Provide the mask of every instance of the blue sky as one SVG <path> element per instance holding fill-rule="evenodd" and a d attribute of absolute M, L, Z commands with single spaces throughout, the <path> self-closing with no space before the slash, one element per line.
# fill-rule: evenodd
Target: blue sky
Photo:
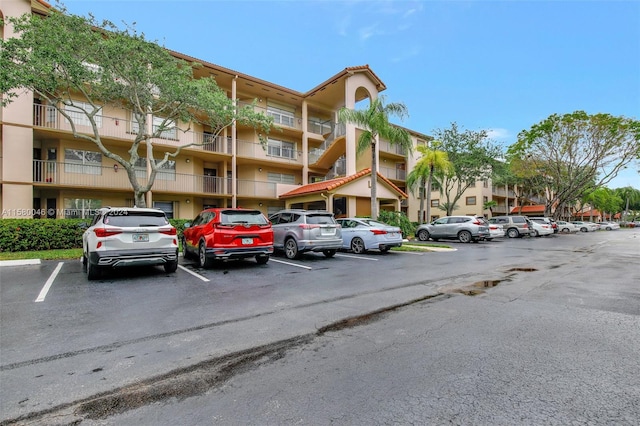
<path fill-rule="evenodd" d="M 513 143 L 519 133 L 555 113 L 562 114 L 578 110 L 640 119 L 640 1 L 517 1 L 305 0 L 278 1 L 163 0 L 68 0 L 63 2 L 71 13 L 111 20 L 117 24 L 134 23 L 139 32 L 170 49 L 299 91 L 305 92 L 347 67 L 368 64 L 387 86 L 386 102 L 404 102 L 411 116 L 399 125 L 427 134 L 449 127 L 452 121 L 469 130 L 489 130 L 494 140 L 505 145 Z M 637 166 L 628 169 L 608 185 L 613 188 L 630 185 L 640 190 L 640 175 Z"/>

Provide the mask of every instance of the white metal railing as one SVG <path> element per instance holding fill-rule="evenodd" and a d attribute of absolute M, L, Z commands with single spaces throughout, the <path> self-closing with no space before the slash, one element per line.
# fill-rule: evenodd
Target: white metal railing
<path fill-rule="evenodd" d="M 237 140 L 237 156 L 282 163 L 293 164 L 302 164 L 302 155 L 301 151 L 288 148 L 282 148 L 279 150 L 272 146 L 264 146 L 260 143 L 243 140 Z"/>
<path fill-rule="evenodd" d="M 261 107 L 247 102 L 239 101 L 237 106 L 242 108 L 247 107 L 252 107 L 254 111 L 272 117 L 275 125 L 302 130 L 302 117 L 289 111 L 272 106 L 268 106 L 267 108 Z"/>
<path fill-rule="evenodd" d="M 387 178 L 394 180 L 406 180 L 406 171 L 401 169 L 393 168 L 392 168 L 381 166 L 378 171 L 381 174 Z"/>
<path fill-rule="evenodd" d="M 111 189 L 131 190 L 132 188 L 126 172 L 121 168 L 87 165 L 81 165 L 81 170 L 76 163 L 69 163 L 44 160 L 33 160 L 33 183 L 52 186 L 57 185 Z M 165 192 L 187 194 L 202 194 L 231 195 L 231 182 L 230 178 L 212 176 L 176 173 L 166 174 L 161 179 L 158 175 L 151 190 L 155 192 Z M 237 196 L 262 196 L 268 198 L 277 198 L 276 183 L 270 182 L 247 180 L 237 180 Z M 147 181 L 146 176 L 139 176 L 138 182 L 144 185 Z M 82 170 L 89 173 L 78 172 Z"/>
<path fill-rule="evenodd" d="M 407 152 L 406 148 L 398 144 L 393 144 L 388 141 L 384 140 L 380 140 L 379 143 L 379 150 L 381 151 L 398 155 L 406 156 Z"/>
<path fill-rule="evenodd" d="M 215 137 L 210 133 L 205 132 L 183 131 L 176 130 L 162 132 L 166 137 L 155 138 L 151 140 L 158 144 L 164 145 L 181 146 L 193 143 L 191 148 L 227 154 L 231 154 L 230 143 L 225 143 L 221 136 Z M 119 117 L 103 116 L 97 116 L 98 127 L 100 136 L 134 141 L 136 136 L 133 130 L 137 127 L 137 123 Z M 72 131 L 71 125 L 68 120 L 53 107 L 48 105 L 34 104 L 34 126 L 57 130 Z M 76 130 L 84 134 L 93 135 L 93 130 L 86 119 L 76 121 Z"/>

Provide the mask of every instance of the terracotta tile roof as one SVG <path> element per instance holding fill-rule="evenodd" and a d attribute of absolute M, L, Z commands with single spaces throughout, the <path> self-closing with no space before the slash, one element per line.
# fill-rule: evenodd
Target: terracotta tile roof
<path fill-rule="evenodd" d="M 330 191 L 345 185 L 350 182 L 371 174 L 371 168 L 366 168 L 353 175 L 313 183 L 301 186 L 280 196 L 280 198 L 289 198 L 297 196 Z M 382 180 L 387 184 L 395 191 L 404 198 L 408 198 L 408 195 L 387 178 L 378 173 L 378 178 Z"/>
<path fill-rule="evenodd" d="M 545 205 L 529 205 L 525 206 L 520 206 L 512 208 L 511 213 L 512 214 L 518 214 L 521 212 L 522 214 L 533 213 L 544 213 L 545 209 Z"/>

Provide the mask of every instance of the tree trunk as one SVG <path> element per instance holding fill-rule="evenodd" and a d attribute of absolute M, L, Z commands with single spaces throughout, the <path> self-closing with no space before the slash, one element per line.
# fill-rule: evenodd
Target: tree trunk
<path fill-rule="evenodd" d="M 419 214 L 419 224 L 423 224 L 424 222 L 423 217 L 425 216 L 423 215 L 424 209 L 424 204 L 425 188 L 425 184 L 423 179 L 421 179 L 420 193 Z"/>
<path fill-rule="evenodd" d="M 141 208 L 146 208 L 146 192 L 136 191 L 134 191 L 134 206 Z"/>
<path fill-rule="evenodd" d="M 426 201 L 427 206 L 426 211 L 426 219 L 427 223 L 430 223 L 431 211 L 431 190 L 433 171 L 433 167 L 431 167 L 429 176 L 425 185 L 426 197 L 427 203 Z"/>
<path fill-rule="evenodd" d="M 377 168 L 376 147 L 375 136 L 371 146 L 372 155 L 371 160 L 371 219 L 377 220 L 378 214 L 377 189 Z"/>

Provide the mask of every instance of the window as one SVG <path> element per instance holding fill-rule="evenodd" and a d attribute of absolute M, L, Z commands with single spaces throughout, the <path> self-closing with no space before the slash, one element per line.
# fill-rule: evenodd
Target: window
<path fill-rule="evenodd" d="M 488 188 L 489 184 L 489 182 L 486 178 L 484 181 L 483 179 L 483 186 L 484 188 Z"/>
<path fill-rule="evenodd" d="M 88 151 L 73 149 L 65 149 L 65 162 L 64 169 L 66 173 L 74 173 L 85 174 L 100 175 L 102 174 L 101 155 L 99 152 Z"/>
<path fill-rule="evenodd" d="M 84 199 L 64 198 L 64 218 L 78 218 L 85 219 L 90 218 L 96 214 L 96 210 L 102 207 L 102 201 L 97 199 Z"/>
<path fill-rule="evenodd" d="M 156 175 L 156 180 L 176 180 L 176 162 L 173 160 L 168 160 L 158 171 Z M 145 157 L 140 157 L 136 162 L 134 166 L 137 178 L 146 178 L 147 174 L 147 162 Z"/>
<path fill-rule="evenodd" d="M 474 196 L 470 196 L 472 197 L 466 197 L 466 205 L 476 205 L 476 197 Z"/>
<path fill-rule="evenodd" d="M 487 196 L 483 196 L 483 203 L 487 203 L 488 202 L 488 198 Z"/>
<path fill-rule="evenodd" d="M 177 127 L 175 121 L 171 120 L 167 120 L 165 123 L 166 118 L 154 116 L 152 118 L 153 130 L 151 130 L 155 133 L 159 131 L 164 121 L 164 128 L 158 137 L 165 139 L 172 139 L 177 140 Z M 139 129 L 139 124 L 135 118 L 135 115 L 132 111 L 131 128 L 131 133 L 137 133 Z"/>
<path fill-rule="evenodd" d="M 267 115 L 274 118 L 274 124 L 280 124 L 285 125 L 289 127 L 294 127 L 294 109 L 284 106 L 283 106 L 271 104 L 267 106 Z"/>
<path fill-rule="evenodd" d="M 153 207 L 155 208 L 163 211 L 168 219 L 172 219 L 174 216 L 174 203 L 169 201 L 168 202 L 154 201 L 153 203 Z"/>
<path fill-rule="evenodd" d="M 294 184 L 295 182 L 295 177 L 293 174 L 289 174 L 279 173 L 268 172 L 267 176 L 268 182 L 283 183 L 290 184 Z"/>
<path fill-rule="evenodd" d="M 431 207 L 439 207 L 439 200 L 437 199 L 435 200 L 431 200 Z"/>
<path fill-rule="evenodd" d="M 64 106 L 64 110 L 70 117 L 75 125 L 80 126 L 91 126 L 91 123 L 88 118 L 86 113 L 83 110 L 89 113 L 93 112 L 94 107 L 90 104 L 86 102 L 76 101 L 72 101 L 74 105 L 73 106 L 67 105 Z M 102 115 L 95 115 L 94 120 L 99 129 L 102 125 Z M 100 107 L 97 112 L 100 113 Z"/>
<path fill-rule="evenodd" d="M 277 140 L 269 138 L 268 141 L 268 150 L 267 154 L 270 156 L 295 159 L 296 153 L 295 149 L 296 147 L 294 143 Z"/>

